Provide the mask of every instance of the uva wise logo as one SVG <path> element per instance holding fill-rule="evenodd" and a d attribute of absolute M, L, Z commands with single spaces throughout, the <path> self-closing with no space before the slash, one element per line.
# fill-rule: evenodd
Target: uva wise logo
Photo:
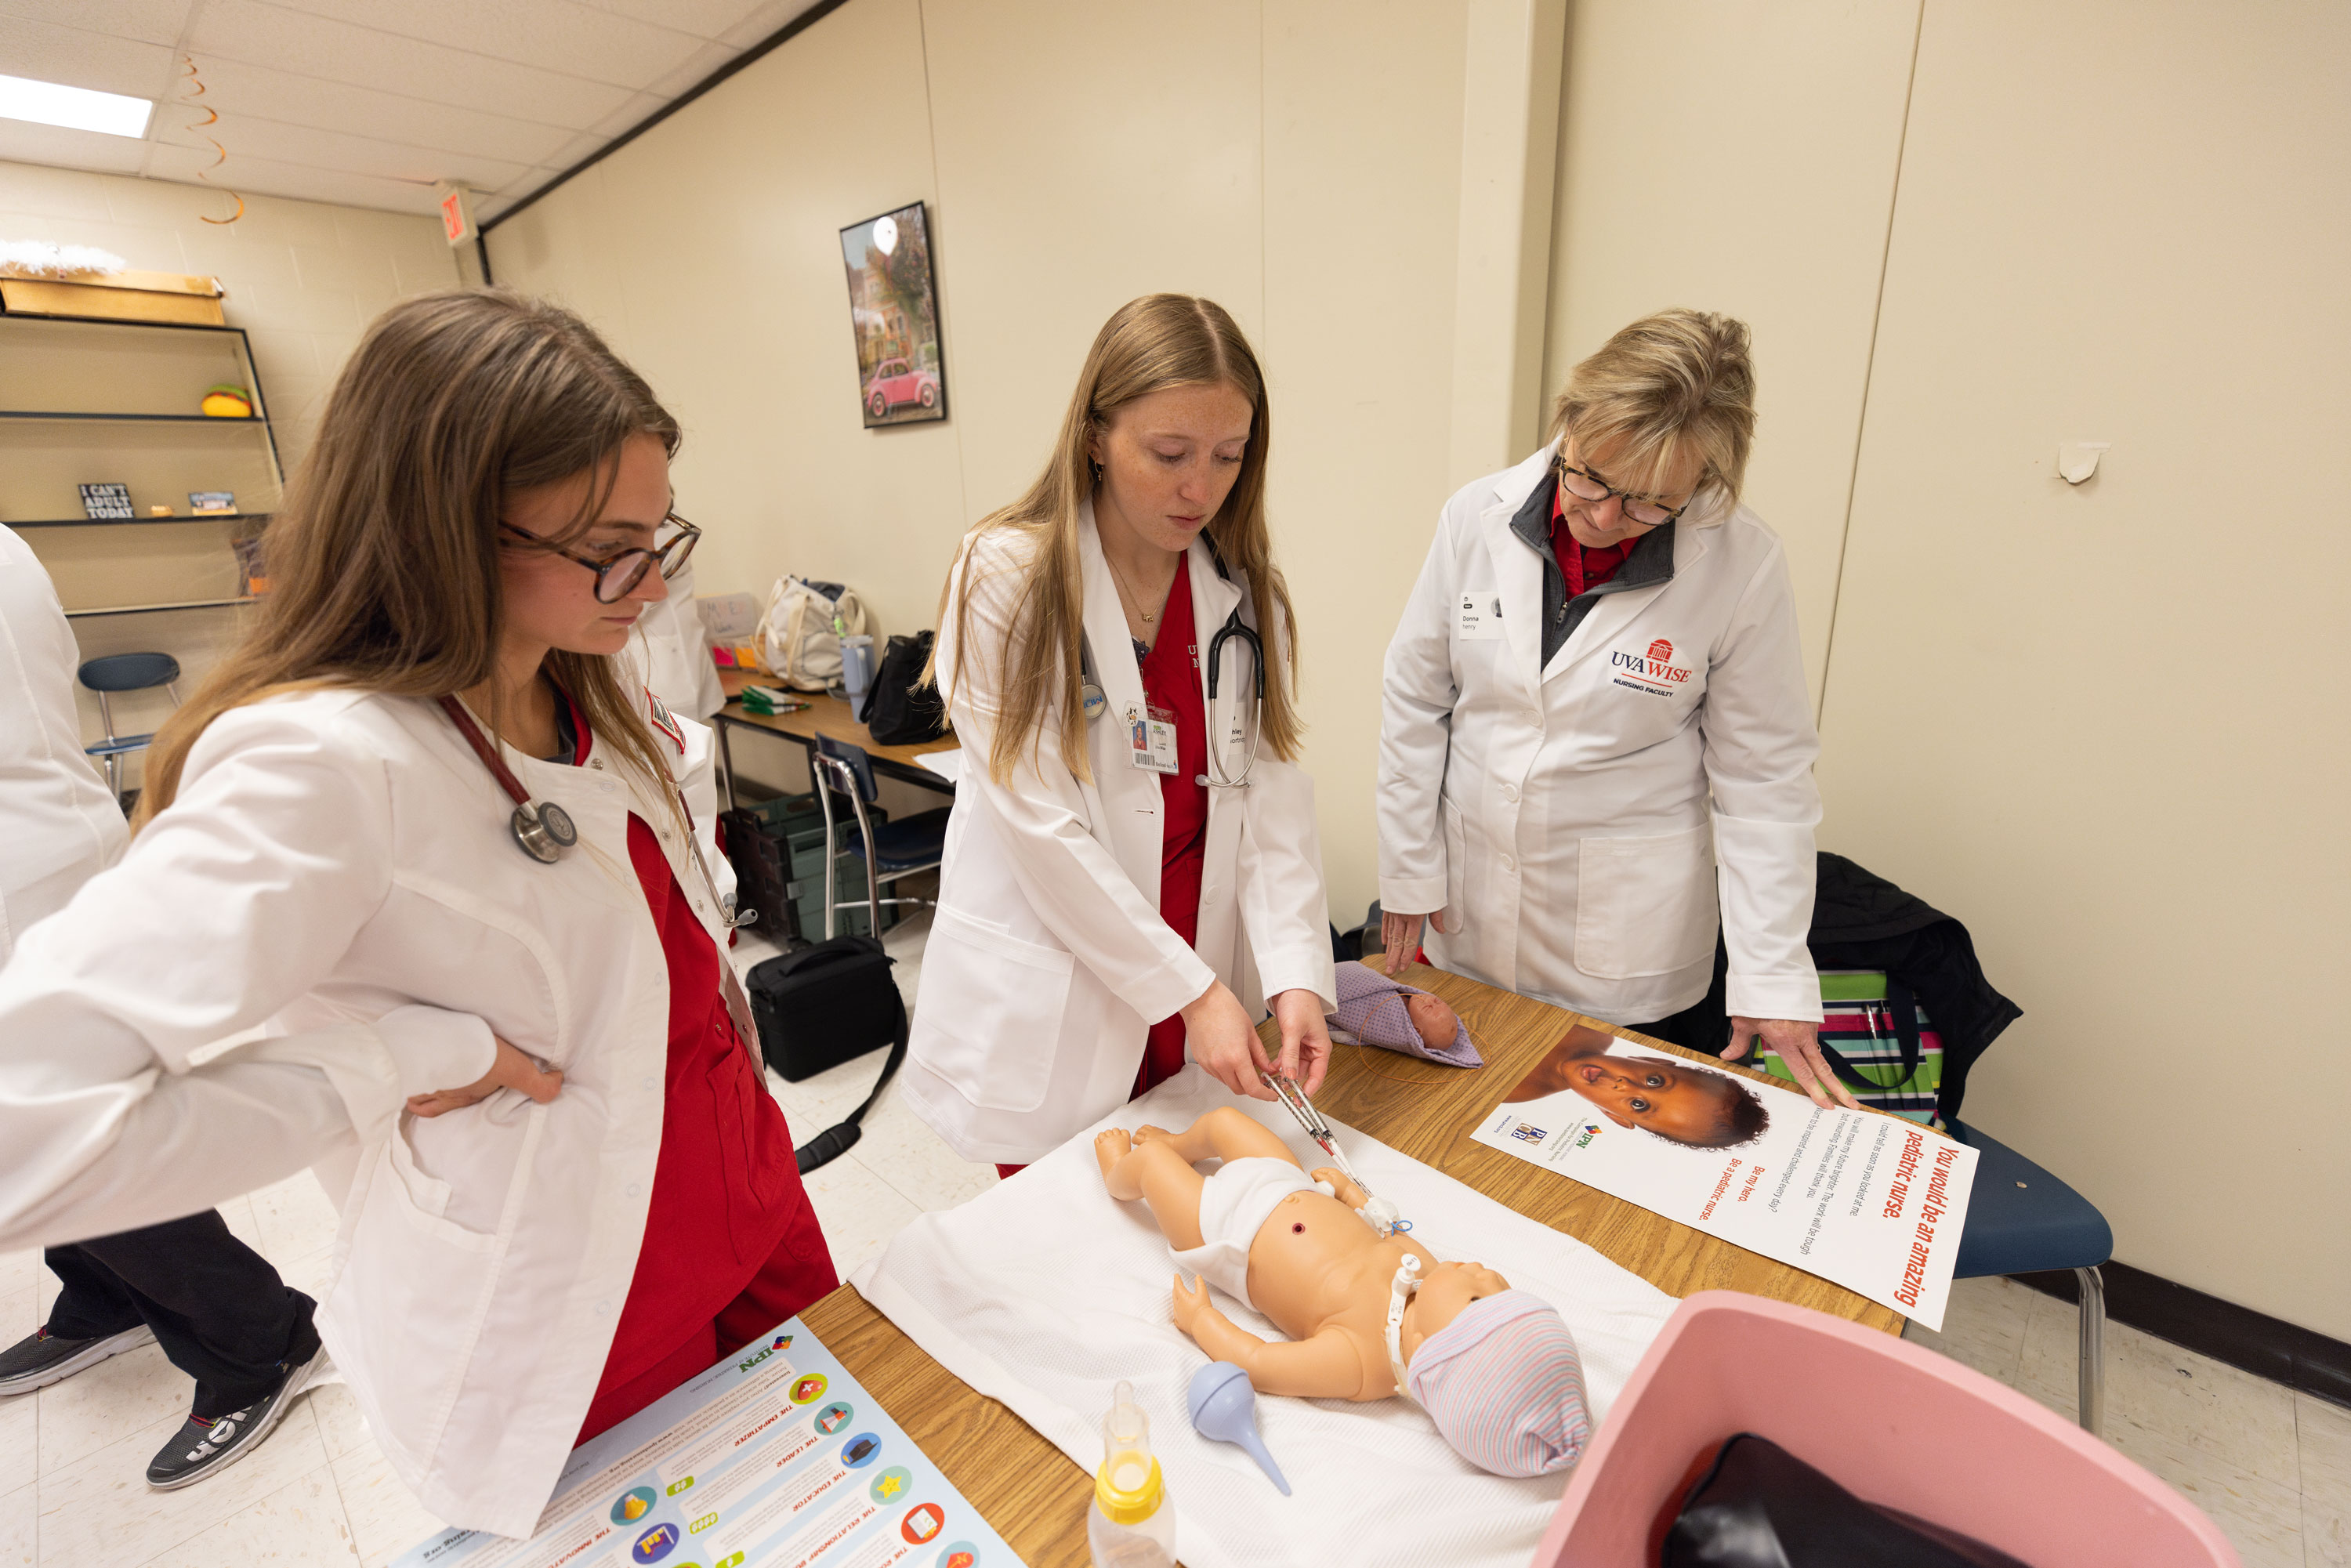
<path fill-rule="evenodd" d="M 1668 639 L 1657 638 L 1650 643 L 1645 654 L 1619 651 L 1611 653 L 1611 666 L 1635 678 L 1658 687 L 1668 687 L 1687 683 L 1694 666 L 1673 664 L 1674 645 Z"/>

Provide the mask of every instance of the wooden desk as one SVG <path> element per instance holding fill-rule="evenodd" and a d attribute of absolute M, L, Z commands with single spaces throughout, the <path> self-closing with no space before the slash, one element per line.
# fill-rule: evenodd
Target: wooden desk
<path fill-rule="evenodd" d="M 1338 1046 L 1317 1107 L 1512 1208 L 1582 1239 L 1614 1261 L 1677 1298 L 1708 1289 L 1732 1289 L 1799 1304 L 1896 1334 L 1905 1320 L 1850 1291 L 1479 1145 L 1468 1133 L 1573 1023 L 1596 1021 L 1418 965 L 1398 977 L 1445 998 L 1467 1021 L 1487 1067 L 1468 1072 L 1357 1045 Z M 804 1320 L 1031 1568 L 1084 1568 L 1092 1478 L 999 1404 L 979 1396 L 936 1364 L 846 1285 L 802 1314 Z M 1633 1035 L 1650 1049 L 1710 1061 L 1669 1044 Z M 1273 1045 L 1279 1034 L 1270 1020 L 1261 1031 Z M 1762 1073 L 1746 1075 L 1792 1093 Z"/>
<path fill-rule="evenodd" d="M 915 786 L 952 794 L 956 786 L 945 777 L 920 765 L 915 759 L 923 755 L 955 750 L 959 744 L 951 733 L 935 741 L 902 746 L 884 746 L 874 740 L 867 727 L 857 720 L 852 704 L 826 694 L 794 694 L 811 704 L 808 708 L 772 716 L 749 713 L 738 698 L 731 697 L 712 719 L 718 739 L 725 793 L 728 809 L 736 807 L 729 730 L 737 727 L 764 731 L 796 742 L 812 755 L 820 734 L 858 747 L 868 754 L 876 771 Z"/>

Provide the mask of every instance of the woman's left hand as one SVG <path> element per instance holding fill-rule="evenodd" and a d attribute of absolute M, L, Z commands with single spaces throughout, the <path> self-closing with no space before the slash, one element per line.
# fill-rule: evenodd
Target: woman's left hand
<path fill-rule="evenodd" d="M 541 1068 L 536 1061 L 502 1038 L 494 1037 L 495 1052 L 492 1069 L 481 1079 L 467 1086 L 409 1097 L 405 1103 L 408 1113 L 426 1119 L 480 1102 L 502 1088 L 510 1088 L 541 1104 L 550 1103 L 560 1091 L 564 1075 L 559 1071 Z"/>
<path fill-rule="evenodd" d="M 1298 1083 L 1310 1099 L 1319 1090 L 1326 1074 L 1332 1049 L 1322 998 L 1306 988 L 1295 988 L 1280 993 L 1272 1000 L 1272 1011 L 1280 1028 L 1281 1040 L 1279 1064 L 1281 1071 Z"/>
<path fill-rule="evenodd" d="M 1805 1091 L 1818 1106 L 1840 1105 L 1855 1110 L 1863 1108 L 1836 1076 L 1821 1052 L 1817 1024 L 1808 1021 L 1734 1017 L 1731 1020 L 1731 1041 L 1723 1053 L 1723 1060 L 1737 1061 L 1746 1055 L 1751 1040 L 1760 1033 L 1766 1046 L 1781 1057 L 1800 1087 Z"/>

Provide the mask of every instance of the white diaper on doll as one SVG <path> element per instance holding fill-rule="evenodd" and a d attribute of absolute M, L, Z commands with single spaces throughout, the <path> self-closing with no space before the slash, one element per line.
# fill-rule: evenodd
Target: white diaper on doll
<path fill-rule="evenodd" d="M 1256 1312 L 1246 1289 L 1250 1244 L 1275 1207 L 1293 1193 L 1311 1191 L 1335 1197 L 1332 1185 L 1309 1178 L 1297 1165 L 1273 1157 L 1251 1156 L 1225 1161 L 1204 1183 L 1197 1211 L 1204 1242 L 1197 1248 L 1167 1249 L 1178 1267 L 1200 1277 Z"/>

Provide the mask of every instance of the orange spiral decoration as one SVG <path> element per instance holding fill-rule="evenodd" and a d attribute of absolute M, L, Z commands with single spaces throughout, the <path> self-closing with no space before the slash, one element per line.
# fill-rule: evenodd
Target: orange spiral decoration
<path fill-rule="evenodd" d="M 216 155 L 214 164 L 197 172 L 197 178 L 211 186 L 211 171 L 224 164 L 227 156 L 225 146 L 209 133 L 209 128 L 217 123 L 219 117 L 215 109 L 198 101 L 206 92 L 193 57 L 183 56 L 186 79 L 193 89 L 183 99 L 190 108 L 201 110 L 206 118 L 190 123 L 184 128 L 203 134 L 204 140 L 214 147 Z M 235 212 L 225 219 L 200 214 L 204 223 L 220 225 L 233 224 L 245 214 L 246 204 L 242 196 L 235 191 L 223 188 L 236 203 Z"/>

